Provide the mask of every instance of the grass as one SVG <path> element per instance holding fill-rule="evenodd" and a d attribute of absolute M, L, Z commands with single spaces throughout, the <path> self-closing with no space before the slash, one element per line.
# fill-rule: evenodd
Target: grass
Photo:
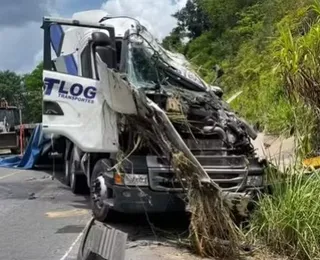
<path fill-rule="evenodd" d="M 262 198 L 258 205 L 259 209 L 252 215 L 251 224 L 251 229 L 247 234 L 248 238 L 256 240 L 263 243 L 273 251 L 279 254 L 288 256 L 292 259 L 320 259 L 320 219 L 319 215 L 320 209 L 320 203 L 319 199 L 320 189 L 320 174 L 317 172 L 307 173 L 302 170 L 296 170 L 293 168 L 288 171 L 286 175 L 277 176 L 270 174 L 270 179 L 273 188 L 272 195 L 268 195 Z"/>
<path fill-rule="evenodd" d="M 299 166 L 301 159 L 314 154 L 314 149 L 318 150 L 319 146 L 318 128 L 319 122 L 320 94 L 320 76 L 318 69 L 320 62 L 319 54 L 320 50 L 320 2 L 316 1 L 306 14 L 311 10 L 319 16 L 306 26 L 307 30 L 305 34 L 294 34 L 292 29 L 288 25 L 279 27 L 280 36 L 276 44 L 278 48 L 277 57 L 279 71 L 285 86 L 285 92 L 288 96 L 293 109 L 291 114 L 296 142 L 296 163 L 283 174 L 269 173 L 268 177 L 272 185 L 272 194 L 263 196 L 258 204 L 258 209 L 252 216 L 250 230 L 247 234 L 249 238 L 263 243 L 274 252 L 289 256 L 290 259 L 320 259 L 320 202 L 319 198 L 320 190 L 320 171 L 307 172 Z"/>
<path fill-rule="evenodd" d="M 228 72 L 224 78 L 225 92 L 230 96 L 240 90 L 244 91 L 232 104 L 233 109 L 241 114 L 252 122 L 261 124 L 266 132 L 287 135 L 294 135 L 296 142 L 296 164 L 290 168 L 282 175 L 270 173 L 268 177 L 272 185 L 273 193 L 262 197 L 258 204 L 257 209 L 251 217 L 250 229 L 246 234 L 251 241 L 262 244 L 275 253 L 288 256 L 289 259 L 320 259 L 320 202 L 319 198 L 320 190 L 320 175 L 319 171 L 307 172 L 299 166 L 300 159 L 314 155 L 314 148 L 319 148 L 320 139 L 318 132 L 320 109 L 320 1 L 316 0 L 312 6 L 306 6 L 308 1 L 301 1 L 301 8 L 288 10 L 280 20 L 276 19 L 270 26 L 275 33 L 270 34 L 267 40 L 263 37 L 265 44 L 262 51 L 258 51 L 261 46 L 256 42 L 254 38 L 241 45 L 236 57 L 224 64 Z"/>

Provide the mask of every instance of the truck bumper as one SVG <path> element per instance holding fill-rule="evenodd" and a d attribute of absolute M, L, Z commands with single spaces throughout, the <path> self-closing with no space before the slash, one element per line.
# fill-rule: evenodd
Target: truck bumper
<path fill-rule="evenodd" d="M 178 212 L 189 211 L 184 199 L 187 194 L 181 193 L 157 192 L 153 191 L 148 188 L 127 187 L 115 186 L 113 188 L 113 196 L 112 203 L 110 203 L 110 198 L 107 203 L 116 211 L 126 213 L 142 213 L 146 212 L 150 213 L 171 212 Z M 234 192 L 222 193 L 230 209 L 238 215 L 244 217 L 248 216 L 250 205 L 255 199 L 257 191 L 251 191 L 248 193 Z"/>
<path fill-rule="evenodd" d="M 149 213 L 166 212 L 185 211 L 185 204 L 182 198 L 182 194 L 163 192 L 156 192 L 144 187 L 144 188 L 113 186 L 113 203 L 112 208 L 116 211 L 126 213 L 140 213 L 147 212 Z"/>

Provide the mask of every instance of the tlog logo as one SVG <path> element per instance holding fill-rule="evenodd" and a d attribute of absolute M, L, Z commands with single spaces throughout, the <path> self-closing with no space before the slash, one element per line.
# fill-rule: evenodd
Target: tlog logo
<path fill-rule="evenodd" d="M 94 98 L 95 100 L 97 90 L 96 87 L 92 86 L 88 86 L 86 87 L 79 83 L 73 83 L 70 87 L 66 87 L 66 81 L 61 80 L 53 78 L 46 77 L 44 80 L 44 95 L 51 95 L 54 87 L 58 88 L 58 96 L 61 98 L 73 100 L 81 102 L 90 103 L 94 103 Z"/>

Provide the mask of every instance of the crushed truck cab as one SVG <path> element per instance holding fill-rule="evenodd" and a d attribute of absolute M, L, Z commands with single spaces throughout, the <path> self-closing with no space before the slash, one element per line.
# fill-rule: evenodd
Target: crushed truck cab
<path fill-rule="evenodd" d="M 72 19 L 45 17 L 43 21 L 44 36 L 43 107 L 43 128 L 45 132 L 52 135 L 58 145 L 54 146 L 64 155 L 66 183 L 71 186 L 72 191 L 77 193 L 89 187 L 91 195 L 93 214 L 99 220 L 104 220 L 114 211 L 129 213 L 186 210 L 186 192 L 182 180 L 177 181 L 170 158 L 156 152 L 147 145 L 140 145 L 130 126 L 136 122 L 129 122 L 128 116 L 142 115 L 151 116 L 150 111 L 142 111 L 142 102 L 151 102 L 165 113 L 189 150 L 212 180 L 219 185 L 233 208 L 244 215 L 248 204 L 263 187 L 263 178 L 266 161 L 257 155 L 252 141 L 257 136 L 251 126 L 229 109 L 228 104 L 221 99 L 223 93 L 219 87 L 210 86 L 194 71 L 183 55 L 167 51 L 155 39 L 150 32 L 135 19 L 124 17 L 110 17 L 101 11 L 88 11 L 75 14 Z"/>

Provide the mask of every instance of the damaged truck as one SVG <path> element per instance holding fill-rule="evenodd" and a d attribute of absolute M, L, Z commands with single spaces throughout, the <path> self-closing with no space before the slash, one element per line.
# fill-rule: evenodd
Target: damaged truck
<path fill-rule="evenodd" d="M 149 131 L 150 125 L 142 125 L 141 116 L 150 121 L 154 115 L 147 103 L 157 110 L 164 112 L 186 147 L 195 160 L 228 197 L 231 206 L 235 206 L 243 215 L 247 210 L 248 204 L 263 187 L 263 180 L 266 161 L 259 157 L 253 144 L 257 134 L 250 125 L 229 109 L 228 105 L 222 98 L 223 93 L 220 88 L 207 84 L 193 69 L 183 55 L 171 52 L 163 48 L 148 30 L 135 19 L 128 17 L 112 17 L 101 11 L 93 11 L 75 13 L 71 19 L 44 17 L 42 28 L 44 32 L 43 79 L 44 83 L 43 98 L 43 131 L 51 135 L 56 150 L 63 154 L 65 165 L 65 180 L 74 193 L 80 193 L 86 189 L 90 190 L 93 214 L 96 219 L 103 221 L 118 212 L 130 213 L 178 211 L 187 209 L 183 179 L 178 179 L 168 156 L 161 153 L 161 143 L 167 141 Z M 240 202 L 241 210 L 237 206 Z"/>

